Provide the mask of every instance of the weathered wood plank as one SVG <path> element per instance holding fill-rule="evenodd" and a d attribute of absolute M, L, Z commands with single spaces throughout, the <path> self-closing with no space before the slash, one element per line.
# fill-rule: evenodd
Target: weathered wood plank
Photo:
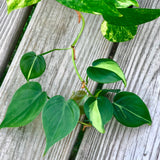
<path fill-rule="evenodd" d="M 7 12 L 7 8 L 6 1 L 4 0 L 0 0 L 0 58 L 0 79 L 5 69 L 8 62 L 8 60 L 10 56 L 13 52 L 14 48 L 24 26 L 31 10 L 31 7 L 11 12 L 8 16 Z"/>
<path fill-rule="evenodd" d="M 145 102 L 149 109 L 153 122 L 151 126 L 144 125 L 138 128 L 128 128 L 123 126 L 114 119 L 106 125 L 106 132 L 104 135 L 100 134 L 93 128 L 87 129 L 83 138 L 79 151 L 77 155 L 76 160 L 137 160 L 160 160 L 160 131 L 159 127 L 160 123 L 160 40 L 160 18 L 150 23 L 140 26 L 136 38 L 130 42 L 122 43 L 118 46 L 118 49 L 114 58 L 120 65 L 123 69 L 125 73 L 127 79 L 128 85 L 125 90 L 131 91 L 138 94 Z M 160 1 L 154 1 L 154 2 L 150 0 L 142 2 L 141 6 L 152 8 L 160 8 Z M 116 85 L 112 85 L 105 86 L 105 88 L 110 87 L 121 88 L 124 90 L 122 83 L 117 83 Z"/>
<path fill-rule="evenodd" d="M 28 51 L 34 51 L 38 54 L 54 48 L 64 48 L 70 46 L 80 30 L 81 25 L 77 25 L 78 19 L 75 11 L 69 9 L 56 2 L 55 0 L 42 0 L 36 8 L 31 20 L 10 67 L 8 72 L 0 89 L 0 120 L 2 121 L 11 98 L 19 86 L 25 83 L 24 77 L 20 71 L 19 64 L 20 59 L 23 54 Z M 25 127 L 10 129 L 1 129 L 0 134 L 0 160 L 38 160 L 42 159 L 51 160 L 63 160 L 68 159 L 74 143 L 80 128 L 79 125 L 71 134 L 61 141 L 55 144 L 53 148 L 52 148 L 43 159 L 43 152 L 45 148 L 45 136 L 43 130 L 42 131 L 41 116 Z M 50 97 L 59 94 L 64 95 L 66 99 L 70 97 L 72 93 L 72 91 L 81 89 L 81 84 L 76 75 L 73 68 L 70 51 L 61 51 L 52 53 L 45 57 L 47 63 L 47 67 L 46 71 L 41 78 L 37 79 L 42 85 L 44 90 L 48 93 Z M 103 57 L 108 55 L 112 46 L 112 43 L 107 42 L 101 34 L 99 29 L 102 19 L 97 16 L 85 14 L 86 23 L 86 27 L 82 36 L 79 41 L 78 45 L 76 47 L 77 65 L 82 76 L 85 77 L 85 70 L 96 58 Z M 94 83 L 91 82 L 89 87 L 93 92 L 94 88 Z"/>

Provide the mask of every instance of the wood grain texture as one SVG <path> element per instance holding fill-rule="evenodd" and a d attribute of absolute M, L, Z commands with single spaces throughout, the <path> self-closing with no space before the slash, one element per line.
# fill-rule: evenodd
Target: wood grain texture
<path fill-rule="evenodd" d="M 4 71 L 8 62 L 9 58 L 13 52 L 14 49 L 18 39 L 21 33 L 31 10 L 31 7 L 30 7 L 23 9 L 18 10 L 11 12 L 8 16 L 7 9 L 6 0 L 0 0 L 0 58 L 0 78 L 1 78 Z"/>
<path fill-rule="evenodd" d="M 5 115 L 7 108 L 14 93 L 22 84 L 26 83 L 21 71 L 20 73 L 19 62 L 21 57 L 25 52 L 34 51 L 38 54 L 54 48 L 64 48 L 70 46 L 78 34 L 82 24 L 78 24 L 78 19 L 75 11 L 69 9 L 63 6 L 54 0 L 44 0 L 38 4 L 21 42 L 16 54 L 0 89 L 0 121 L 2 121 Z M 81 126 L 79 124 L 72 133 L 64 139 L 54 145 L 44 158 L 43 154 L 45 147 L 45 137 L 41 122 L 41 116 L 40 116 L 25 127 L 18 128 L 2 129 L 0 131 L 0 160 L 43 160 L 41 159 L 50 160 L 63 160 L 68 159 L 69 156 Z M 63 95 L 66 99 L 70 97 L 73 91 L 80 90 L 81 88 L 81 84 L 74 71 L 71 59 L 71 51 L 57 51 L 45 56 L 45 58 L 47 65 L 46 71 L 41 78 L 36 79 L 42 86 L 43 90 L 47 91 L 48 95 L 51 97 L 55 95 Z M 108 55 L 112 47 L 112 43 L 107 42 L 101 34 L 100 30 L 100 26 L 102 19 L 100 16 L 84 14 L 86 21 L 86 28 L 76 47 L 77 67 L 84 78 L 86 76 L 85 69 L 97 58 L 104 57 Z M 93 82 L 89 82 L 89 87 L 92 92 L 95 88 Z"/>
<path fill-rule="evenodd" d="M 156 20 L 146 24 L 139 27 L 138 33 L 134 40 L 125 43 L 121 43 L 118 47 L 114 60 L 116 60 L 124 71 L 128 83 L 127 88 L 124 89 L 124 85 L 122 83 L 118 83 L 114 85 L 105 85 L 104 88 L 114 87 L 115 88 L 120 88 L 124 90 L 131 91 L 139 95 L 144 101 L 147 105 L 149 109 L 151 116 L 153 122 L 151 126 L 144 125 L 140 127 L 136 128 L 128 128 L 124 126 L 119 123 L 113 118 L 106 126 L 106 133 L 103 135 L 99 133 L 93 128 L 87 129 L 83 138 L 79 151 L 77 155 L 76 160 L 143 160 L 160 160 L 160 98 L 160 19 Z M 145 7 L 154 8 L 160 8 L 160 1 L 158 0 L 154 1 L 150 0 L 141 2 L 141 6 Z"/>

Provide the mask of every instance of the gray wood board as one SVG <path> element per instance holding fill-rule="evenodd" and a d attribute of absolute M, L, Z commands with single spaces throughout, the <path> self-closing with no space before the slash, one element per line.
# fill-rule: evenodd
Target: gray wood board
<path fill-rule="evenodd" d="M 80 31 L 81 25 L 77 23 L 78 21 L 77 14 L 73 11 L 63 6 L 54 0 L 44 0 L 38 4 L 35 10 L 31 20 L 24 35 L 6 76 L 0 89 L 0 121 L 2 121 L 8 106 L 14 93 L 20 86 L 26 82 L 20 70 L 19 65 L 20 58 L 25 52 L 34 51 L 38 54 L 55 48 L 65 48 L 70 46 Z M 71 134 L 53 146 L 44 158 L 43 154 L 45 147 L 45 137 L 41 122 L 41 116 L 38 116 L 33 122 L 24 127 L 18 128 L 0 129 L 0 160 L 37 160 L 44 159 L 49 160 L 68 159 L 69 156 L 81 126 L 79 124 Z M 58 51 L 45 56 L 45 59 L 47 64 L 46 71 L 41 78 L 36 79 L 42 86 L 43 90 L 47 91 L 48 95 L 51 97 L 55 95 L 62 95 L 67 99 L 72 95 L 72 91 L 81 90 L 81 84 L 76 75 L 73 66 L 71 59 L 71 51 Z M 89 14 L 84 14 L 86 21 L 86 28 L 76 47 L 76 56 L 77 58 L 76 63 L 80 73 L 82 74 L 82 78 L 86 76 L 86 69 L 92 62 L 94 60 L 101 57 L 107 57 L 112 47 L 112 43 L 109 43 L 101 34 L 100 29 L 100 25 L 102 21 L 102 17 Z M 88 86 L 92 92 L 96 85 L 91 80 Z"/>
<path fill-rule="evenodd" d="M 84 135 L 79 151 L 77 155 L 76 160 L 130 160 L 155 160 L 160 159 L 160 131 L 159 127 L 160 123 L 160 19 L 156 20 L 146 24 L 139 27 L 138 33 L 134 40 L 132 40 L 129 42 L 119 44 L 118 48 L 115 55 L 114 60 L 118 62 L 125 74 L 128 84 L 124 90 L 124 86 L 121 82 L 114 85 L 105 85 L 104 88 L 120 88 L 123 90 L 131 91 L 137 94 L 141 97 L 148 107 L 153 121 L 151 126 L 146 125 L 136 128 L 128 128 L 124 126 L 119 123 L 113 118 L 106 126 L 106 133 L 103 135 L 99 133 L 94 128 L 87 129 Z M 142 1 L 141 6 L 152 8 L 160 8 L 160 1 Z"/>
<path fill-rule="evenodd" d="M 12 54 L 18 39 L 21 33 L 31 10 L 31 7 L 30 7 L 23 9 L 17 10 L 12 12 L 8 15 L 7 11 L 7 7 L 6 0 L 0 0 L 0 58 L 0 78 L 1 78 L 4 71 L 8 62 L 8 60 L 11 55 Z"/>

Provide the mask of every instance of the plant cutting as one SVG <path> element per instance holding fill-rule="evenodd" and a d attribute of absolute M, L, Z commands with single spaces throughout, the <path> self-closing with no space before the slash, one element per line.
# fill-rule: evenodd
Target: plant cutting
<path fill-rule="evenodd" d="M 93 95 L 87 87 L 89 78 L 94 81 L 102 84 L 111 83 L 122 81 L 126 87 L 127 83 L 122 70 L 116 62 L 110 59 L 99 59 L 94 61 L 91 66 L 88 67 L 86 72 L 87 74 L 85 80 L 78 71 L 75 60 L 75 47 L 84 29 L 85 21 L 81 13 L 78 12 L 79 17 L 82 21 L 82 27 L 76 39 L 68 48 L 60 49 L 54 49 L 38 55 L 34 52 L 30 52 L 23 55 L 20 62 L 20 68 L 27 82 L 16 91 L 9 106 L 5 117 L 0 126 L 0 128 L 11 127 L 18 127 L 25 126 L 37 117 L 42 111 L 42 120 L 46 138 L 46 148 L 44 154 L 46 154 L 50 147 L 55 143 L 70 133 L 75 127 L 77 123 L 81 123 L 86 126 L 93 126 L 101 133 L 105 133 L 104 125 L 108 123 L 113 116 L 122 124 L 128 127 L 137 127 L 146 124 L 151 125 L 151 118 L 148 110 L 142 99 L 135 94 L 130 92 L 125 92 L 118 89 L 103 89 L 97 90 Z M 85 5 L 82 1 L 63 1 L 57 0 L 61 3 L 71 8 L 84 12 L 104 15 L 103 16 L 105 20 L 102 24 L 102 32 L 105 37 L 112 41 L 125 41 L 130 40 L 121 35 L 125 33 L 133 37 L 133 30 L 136 31 L 137 25 L 147 22 L 158 17 L 160 14 L 160 10 L 125 8 L 133 4 L 137 6 L 138 2 L 131 0 L 111 1 L 86 1 Z M 37 82 L 29 81 L 42 75 L 46 68 L 46 64 L 44 58 L 48 54 L 53 52 L 56 50 L 71 50 L 72 60 L 75 71 L 79 79 L 82 83 L 82 88 L 86 89 L 74 93 L 69 100 L 66 101 L 60 94 L 53 97 L 49 97 L 46 92 L 41 90 L 41 85 Z M 89 123 L 79 121 L 80 114 L 85 114 L 88 119 Z M 110 92 L 115 94 L 113 100 L 109 100 L 105 95 Z M 115 30 L 117 34 L 113 34 Z M 147 15 L 151 15 L 148 18 Z M 130 18 L 131 16 L 136 18 Z"/>

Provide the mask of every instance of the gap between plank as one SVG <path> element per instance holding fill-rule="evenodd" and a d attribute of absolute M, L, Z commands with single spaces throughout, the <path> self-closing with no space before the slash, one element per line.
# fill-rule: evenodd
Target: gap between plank
<path fill-rule="evenodd" d="M 22 26 L 23 30 L 22 28 L 21 33 L 18 38 L 16 44 L 15 42 L 15 46 L 7 62 L 7 64 L 5 68 L 4 72 L 0 78 L 0 86 L 1 86 L 5 77 L 7 73 L 11 63 L 15 55 L 17 50 L 20 43 L 27 28 L 33 14 L 36 7 L 36 4 L 30 7 L 33 7 L 31 8 L 27 18 L 26 17 L 26 21 L 23 27 Z"/>
<path fill-rule="evenodd" d="M 81 128 L 76 140 L 74 145 L 72 149 L 72 151 L 70 155 L 69 160 L 75 160 L 77 154 L 81 143 L 84 135 L 85 131 L 82 131 L 82 126 L 81 124 Z M 113 59 L 116 53 L 119 43 L 113 43 L 110 53 L 108 57 L 109 59 Z M 98 89 L 102 89 L 103 88 L 103 84 L 99 83 L 97 83 L 95 89 L 93 93 L 96 93 L 94 92 Z M 87 120 L 87 119 L 85 116 L 83 121 Z"/>

